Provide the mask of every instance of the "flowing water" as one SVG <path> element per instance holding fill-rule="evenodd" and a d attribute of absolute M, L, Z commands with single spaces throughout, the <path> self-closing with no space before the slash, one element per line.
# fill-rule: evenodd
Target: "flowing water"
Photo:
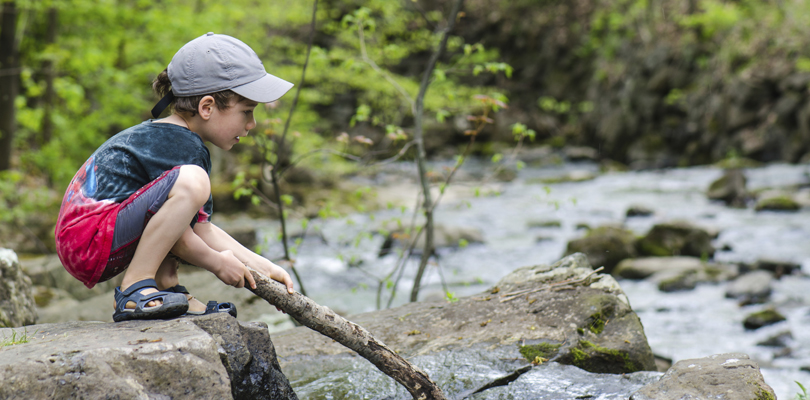
<path fill-rule="evenodd" d="M 438 263 L 428 266 L 420 299 L 445 297 L 445 289 L 458 297 L 482 292 L 518 266 L 553 263 L 563 256 L 568 241 L 585 235 L 584 226 L 622 224 L 642 236 L 656 223 L 685 220 L 717 232 L 715 261 L 750 263 L 763 258 L 791 261 L 802 265 L 803 272 L 810 272 L 810 207 L 794 213 L 756 212 L 752 209 L 734 209 L 706 200 L 705 189 L 722 174 L 722 169 L 710 167 L 600 174 L 597 166 L 589 164 L 566 164 L 522 169 L 513 182 L 475 185 L 471 180 L 461 184 L 441 204 L 436 213 L 437 224 L 480 229 L 484 242 L 440 250 Z M 746 331 L 741 324 L 745 316 L 765 305 L 739 306 L 736 301 L 724 298 L 725 284 L 702 284 L 690 292 L 662 293 L 650 282 L 619 281 L 643 323 L 653 353 L 676 361 L 727 352 L 745 352 L 759 363 L 767 383 L 773 387 L 779 399 L 791 399 L 800 390 L 794 381 L 810 385 L 810 373 L 800 370 L 810 362 L 810 279 L 794 274 L 775 282 L 771 304 L 787 317 L 787 321 L 753 331 Z M 396 268 L 398 256 L 394 253 L 378 258 L 383 236 L 363 234 L 398 220 L 406 226 L 411 218 L 412 208 L 396 208 L 337 219 L 311 221 L 297 252 L 297 266 L 311 298 L 344 314 L 376 310 L 378 282 Z M 341 379 L 355 366 L 345 364 L 318 380 L 293 372 L 290 377 L 299 393 L 322 393 L 301 398 L 342 398 L 329 393 L 355 393 L 344 398 L 401 398 L 389 391 L 363 392 L 370 386 Z M 749 190 L 792 188 L 806 197 L 810 180 L 810 165 L 776 165 L 746 170 Z M 392 306 L 403 304 L 409 296 L 419 258 L 409 259 L 401 277 L 393 273 L 380 301 L 385 307 L 393 287 L 397 290 Z M 509 387 L 531 387 L 533 381 L 558 381 L 560 376 L 576 376 L 569 366 L 548 367 L 549 375 L 526 374 Z M 410 167 L 404 166 L 358 181 L 370 185 L 389 185 L 412 178 Z M 510 371 L 506 366 L 496 371 L 470 371 L 449 380 L 436 379 L 443 386 L 462 375 L 470 386 Z M 635 390 L 650 377 L 645 375 L 619 388 L 593 394 L 594 398 L 627 398 L 627 390 Z M 793 334 L 787 349 L 762 346 L 756 343 L 787 330 Z M 653 216 L 626 218 L 626 209 L 638 205 L 654 210 Z M 500 388 L 478 398 L 525 398 Z M 566 176 L 590 176 L 595 179 L 574 182 L 544 183 Z M 472 178 L 484 168 L 472 162 L 464 167 Z M 414 203 L 417 193 L 405 191 L 394 196 Z M 428 359 L 420 360 L 428 372 L 442 360 Z M 276 258 L 281 249 L 271 246 L 266 255 Z M 590 377 L 581 382 L 575 386 L 586 391 Z M 464 365 L 476 365 L 477 352 Z M 344 386 L 343 392 L 331 392 L 333 385 Z M 566 398 L 535 394 L 531 398 Z M 297 369 L 295 362 L 288 362 L 288 371 Z M 616 385 L 606 377 L 603 386 Z M 442 374 L 440 367 L 432 374 Z"/>

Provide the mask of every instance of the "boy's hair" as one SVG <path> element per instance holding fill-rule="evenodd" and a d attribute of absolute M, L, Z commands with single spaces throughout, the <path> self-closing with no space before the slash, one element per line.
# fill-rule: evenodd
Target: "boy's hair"
<path fill-rule="evenodd" d="M 235 97 L 238 102 L 249 100 L 231 90 L 225 90 L 208 94 L 185 97 L 174 97 L 171 106 L 175 113 L 189 113 L 194 117 L 197 113 L 197 109 L 202 98 L 208 95 L 212 96 L 218 109 L 223 110 L 228 109 L 231 105 L 231 100 Z M 171 82 L 168 75 L 168 69 L 164 69 L 155 79 L 152 84 L 152 88 L 156 93 L 161 98 L 170 93 L 172 89 Z"/>

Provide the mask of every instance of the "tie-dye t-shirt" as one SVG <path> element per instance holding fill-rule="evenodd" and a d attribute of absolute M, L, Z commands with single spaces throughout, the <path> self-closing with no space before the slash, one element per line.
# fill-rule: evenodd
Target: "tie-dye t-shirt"
<path fill-rule="evenodd" d="M 120 204 L 168 170 L 180 165 L 198 165 L 210 174 L 211 163 L 209 151 L 197 134 L 184 127 L 171 124 L 146 121 L 119 133 L 100 146 L 78 171 L 69 185 L 65 194 L 57 222 L 55 235 L 58 255 L 68 271 L 87 286 L 92 288 L 98 281 L 110 255 L 117 213 Z M 213 201 L 211 196 L 192 223 L 209 222 L 213 209 Z"/>

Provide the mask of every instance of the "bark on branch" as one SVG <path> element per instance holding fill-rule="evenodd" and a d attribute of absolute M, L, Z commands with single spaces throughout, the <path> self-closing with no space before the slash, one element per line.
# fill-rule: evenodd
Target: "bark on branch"
<path fill-rule="evenodd" d="M 318 304 L 298 292 L 289 295 L 284 285 L 269 278 L 250 268 L 257 286 L 252 292 L 288 314 L 301 324 L 310 328 L 342 344 L 368 360 L 384 373 L 403 385 L 416 400 L 442 400 L 446 399 L 441 390 L 429 377 L 426 373 L 418 369 L 375 338 L 364 328 L 338 315 L 329 308 Z"/>

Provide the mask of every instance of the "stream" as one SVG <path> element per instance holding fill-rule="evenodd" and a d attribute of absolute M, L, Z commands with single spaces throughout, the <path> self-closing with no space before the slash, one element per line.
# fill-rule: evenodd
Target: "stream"
<path fill-rule="evenodd" d="M 621 224 L 642 236 L 656 223 L 684 220 L 719 233 L 715 241 L 717 262 L 752 263 L 760 259 L 776 259 L 800 263 L 803 273 L 810 273 L 810 206 L 793 213 L 755 212 L 752 207 L 737 210 L 708 200 L 704 194 L 710 183 L 722 175 L 721 168 L 703 167 L 649 171 L 600 173 L 597 164 L 571 163 L 521 169 L 513 181 L 485 183 L 478 181 L 486 169 L 485 163 L 468 161 L 459 177 L 459 183 L 449 188 L 435 214 L 437 224 L 479 229 L 484 242 L 440 249 L 438 262 L 428 265 L 419 300 L 445 298 L 446 291 L 459 298 L 484 291 L 514 269 L 529 265 L 553 263 L 563 256 L 568 242 L 587 233 L 583 226 L 596 227 L 607 224 Z M 726 284 L 701 284 L 692 291 L 665 293 L 648 281 L 619 281 L 642 322 L 653 353 L 676 361 L 730 352 L 745 352 L 759 364 L 766 381 L 781 399 L 792 399 L 800 389 L 794 381 L 810 386 L 810 373 L 801 369 L 810 365 L 810 280 L 802 274 L 786 276 L 775 282 L 771 302 L 788 320 L 753 331 L 744 330 L 742 322 L 746 315 L 767 305 L 739 306 L 735 300 L 724 298 Z M 378 188 L 380 199 L 393 198 L 392 207 L 382 211 L 309 222 L 305 238 L 297 248 L 296 265 L 310 298 L 346 315 L 376 310 L 378 285 L 398 264 L 397 252 L 378 257 L 384 236 L 367 234 L 398 223 L 409 225 L 417 195 L 412 164 L 393 166 L 371 177 L 353 178 L 359 184 Z M 363 369 L 373 375 L 374 367 L 351 359 L 337 367 L 324 364 L 324 376 L 317 378 L 303 366 L 278 354 L 285 372 L 301 398 L 408 398 L 393 383 L 369 378 L 353 382 L 340 378 Z M 777 164 L 745 170 L 749 191 L 789 188 L 799 196 L 810 197 L 810 165 Z M 560 398 L 559 393 L 592 393 L 583 398 L 626 398 L 631 392 L 656 379 L 659 373 L 639 373 L 621 385 L 604 376 L 603 386 L 622 386 L 595 394 L 584 389 L 596 378 L 583 377 L 581 384 L 567 385 L 557 394 L 522 396 L 515 392 L 489 391 L 482 398 Z M 507 366 L 484 371 L 453 372 L 449 382 L 443 376 L 440 360 L 425 358 L 414 362 L 426 370 L 441 386 L 464 381 L 467 388 L 514 370 Z M 393 273 L 380 300 L 384 308 L 393 288 L 397 290 L 391 306 L 403 305 L 409 297 L 419 259 L 412 256 L 400 277 Z M 559 382 L 558 376 L 589 375 L 574 367 L 558 366 L 546 368 L 551 375 L 526 374 L 509 386 L 531 388 L 531 380 Z M 793 335 L 787 348 L 764 347 L 756 344 L 787 330 Z M 630 206 L 642 206 L 655 212 L 647 217 L 625 217 Z M 274 260 L 282 255 L 280 245 L 270 245 L 264 254 Z M 485 352 L 477 352 L 464 365 L 476 365 Z M 278 228 L 263 232 L 273 244 Z M 439 163 L 432 168 L 452 166 Z"/>

